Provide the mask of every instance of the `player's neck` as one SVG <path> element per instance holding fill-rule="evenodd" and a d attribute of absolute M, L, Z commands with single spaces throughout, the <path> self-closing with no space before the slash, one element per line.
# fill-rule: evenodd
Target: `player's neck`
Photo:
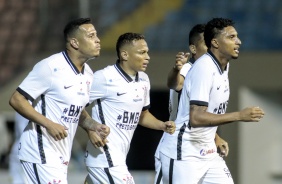
<path fill-rule="evenodd" d="M 120 62 L 120 66 L 124 71 L 126 73 L 131 77 L 135 77 L 137 73 L 136 71 L 132 70 L 129 66 L 122 62 Z"/>

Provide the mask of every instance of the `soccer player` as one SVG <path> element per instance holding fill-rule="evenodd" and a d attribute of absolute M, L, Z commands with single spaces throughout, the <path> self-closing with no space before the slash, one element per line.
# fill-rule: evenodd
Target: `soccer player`
<path fill-rule="evenodd" d="M 84 109 L 89 101 L 89 91 L 93 78 L 93 72 L 86 63 L 90 59 L 97 57 L 100 53 L 100 41 L 94 26 L 89 18 L 80 18 L 69 22 L 65 27 L 64 32 L 66 50 L 55 54 L 38 62 L 12 95 L 9 103 L 15 110 L 29 121 L 20 139 L 18 155 L 27 178 L 28 183 L 54 183 L 67 184 L 67 170 L 70 159 L 73 140 L 77 129 L 78 125 L 88 131 L 90 136 L 92 131 L 96 131 L 99 136 L 101 136 L 102 144 L 104 143 L 109 132 L 109 127 L 96 123 L 88 114 Z M 31 101 L 32 105 L 28 102 Z"/>
<path fill-rule="evenodd" d="M 189 47 L 190 53 L 186 53 L 180 52 L 176 55 L 176 60 L 174 66 L 169 73 L 168 77 L 167 84 L 170 89 L 169 108 L 170 116 L 169 120 L 175 121 L 177 113 L 178 107 L 178 103 L 186 74 L 192 66 L 195 61 L 208 51 L 204 41 L 204 36 L 205 24 L 197 24 L 190 30 L 189 35 Z M 162 137 L 155 153 L 155 169 L 156 173 L 155 180 L 155 184 L 162 184 L 162 179 L 161 164 L 159 156 L 159 148 L 162 141 Z M 228 143 L 222 139 L 216 134 L 215 141 L 216 145 L 219 149 L 220 156 L 227 156 L 229 151 Z M 187 61 L 191 52 L 192 56 L 187 63 Z"/>
<path fill-rule="evenodd" d="M 149 63 L 150 58 L 148 53 L 149 49 L 143 35 L 136 33 L 125 33 L 118 38 L 116 46 L 116 50 L 118 59 L 116 64 L 107 67 L 94 73 L 94 79 L 90 92 L 90 99 L 93 103 L 92 114 L 92 118 L 96 121 L 109 126 L 111 130 L 111 134 L 107 138 L 109 142 L 102 148 L 97 148 L 89 142 L 86 151 L 86 164 L 88 172 L 86 179 L 86 183 L 90 184 L 95 183 L 134 183 L 134 179 L 128 170 L 126 163 L 126 159 L 134 132 L 138 124 L 145 127 L 158 130 L 162 130 L 171 135 L 175 130 L 175 124 L 171 121 L 163 122 L 157 119 L 149 112 L 150 102 L 150 81 L 145 71 Z"/>
<path fill-rule="evenodd" d="M 164 133 L 164 138 L 160 148 L 160 159 L 162 164 L 163 184 L 174 183 L 182 184 L 186 183 L 197 184 L 201 183 L 234 184 L 233 180 L 224 160 L 218 155 L 214 139 L 216 131 L 218 126 L 239 121 L 252 122 L 258 122 L 264 115 L 263 109 L 256 107 L 249 107 L 237 112 L 225 113 L 229 98 L 229 82 L 228 78 L 229 60 L 238 58 L 241 42 L 232 20 L 221 18 L 214 18 L 207 23 L 205 28 L 204 35 L 205 43 L 209 51 L 198 59 L 188 73 L 185 79 L 178 110 L 176 122 L 176 129 L 175 133 L 171 135 Z"/>

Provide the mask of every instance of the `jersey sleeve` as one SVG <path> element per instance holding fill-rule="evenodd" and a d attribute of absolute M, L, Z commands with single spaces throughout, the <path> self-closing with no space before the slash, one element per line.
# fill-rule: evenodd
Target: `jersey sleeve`
<path fill-rule="evenodd" d="M 90 90 L 90 105 L 94 100 L 104 97 L 107 92 L 107 82 L 105 77 L 102 71 L 96 71 L 93 76 L 93 79 L 92 84 Z"/>
<path fill-rule="evenodd" d="M 187 75 L 189 77 L 189 81 L 190 101 L 190 105 L 208 106 L 209 99 L 210 93 L 212 87 L 213 81 L 213 72 L 209 69 L 208 65 L 205 65 L 205 63 L 192 68 L 194 69 Z"/>
<path fill-rule="evenodd" d="M 52 72 L 47 62 L 42 61 L 38 63 L 37 63 L 32 70 L 28 75 L 22 82 L 19 86 L 17 90 L 19 92 L 29 100 L 32 101 L 38 97 L 46 92 L 51 87 L 52 83 Z"/>

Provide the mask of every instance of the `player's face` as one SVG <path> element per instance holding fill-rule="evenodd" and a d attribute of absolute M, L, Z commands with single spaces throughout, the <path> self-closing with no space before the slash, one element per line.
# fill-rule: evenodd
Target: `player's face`
<path fill-rule="evenodd" d="M 238 34 L 234 27 L 233 26 L 229 26 L 225 28 L 224 28 L 222 32 L 216 39 L 218 43 L 218 49 L 222 56 L 223 57 L 229 60 L 232 59 L 237 59 L 239 55 L 239 48 L 241 44 L 241 40 L 239 39 Z"/>
<path fill-rule="evenodd" d="M 101 44 L 100 46 L 100 41 L 97 35 L 97 32 L 92 24 L 84 24 L 79 27 L 78 37 L 77 35 L 78 45 L 79 43 L 78 49 L 82 55 L 82 57 L 84 57 L 87 59 L 99 56 L 100 54 Z"/>
<path fill-rule="evenodd" d="M 194 56 L 195 61 L 196 60 L 200 57 L 207 52 L 207 47 L 204 40 L 204 33 L 201 33 L 200 36 L 200 38 L 195 45 L 196 52 Z"/>
<path fill-rule="evenodd" d="M 133 42 L 127 50 L 128 54 L 127 62 L 128 68 L 132 71 L 129 73 L 133 74 L 135 74 L 139 71 L 145 71 L 149 62 L 150 57 L 149 56 L 148 52 L 149 50 L 147 44 L 145 40 L 137 40 Z"/>

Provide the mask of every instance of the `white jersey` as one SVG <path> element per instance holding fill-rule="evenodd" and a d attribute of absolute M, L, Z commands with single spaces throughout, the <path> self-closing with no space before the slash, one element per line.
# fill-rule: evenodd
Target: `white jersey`
<path fill-rule="evenodd" d="M 29 122 L 21 137 L 19 145 L 19 159 L 27 162 L 54 165 L 62 163 L 68 165 L 70 158 L 73 141 L 77 128 L 81 112 L 89 102 L 89 91 L 93 78 L 93 73 L 89 66 L 85 64 L 81 73 L 78 70 L 68 56 L 66 52 L 62 52 L 53 55 L 37 63 L 32 70 L 20 85 L 17 90 L 19 92 L 29 100 L 32 101 L 32 104 L 35 110 L 54 122 L 64 126 L 68 128 L 67 132 L 68 136 L 60 141 L 55 141 L 49 134 L 45 128 L 33 122 Z"/>
<path fill-rule="evenodd" d="M 169 100 L 169 111 L 170 117 L 169 115 L 169 120 L 174 121 L 175 121 L 177 115 L 179 100 L 181 91 L 176 91 L 172 89 L 170 89 Z M 184 64 L 180 71 L 180 75 L 181 75 L 185 78 L 188 72 L 192 66 L 192 65 L 194 61 L 190 61 Z M 161 137 L 163 138 L 161 138 L 155 153 L 155 157 L 159 158 L 159 151 L 160 145 L 164 136 Z"/>
<path fill-rule="evenodd" d="M 174 121 L 175 121 L 177 115 L 179 100 L 180 96 L 180 92 L 176 91 L 172 89 L 170 89 L 169 104 L 169 113 L 170 115 L 169 120 Z M 192 66 L 192 63 L 190 62 L 184 64 L 180 71 L 180 75 L 181 75 L 185 78 L 188 72 Z"/>
<path fill-rule="evenodd" d="M 23 131 L 27 125 L 29 121 L 29 120 L 25 118 L 18 113 L 16 111 L 15 116 L 15 140 L 19 140 Z"/>
<path fill-rule="evenodd" d="M 95 72 L 94 75 L 93 84 L 90 91 L 90 102 L 94 101 L 92 112 L 92 118 L 97 121 L 110 127 L 111 132 L 107 138 L 108 142 L 105 147 L 96 149 L 89 140 L 86 151 L 86 166 L 95 167 L 111 167 L 115 166 L 126 165 L 126 157 L 129 150 L 133 134 L 138 124 L 141 112 L 149 108 L 150 102 L 149 89 L 150 91 L 150 84 L 148 76 L 143 72 L 138 72 L 135 78 L 132 78 L 124 72 L 118 62 L 116 64 Z"/>
<path fill-rule="evenodd" d="M 223 71 L 220 64 L 210 51 L 198 59 L 192 67 L 186 76 L 180 100 L 176 122 L 176 132 L 172 135 L 165 133 L 163 142 L 161 145 L 160 151 L 168 157 L 179 160 L 185 160 L 193 158 L 210 159 L 214 158 L 217 154 L 217 151 L 214 139 L 217 128 L 217 126 L 213 127 L 208 127 L 192 128 L 189 124 L 189 113 L 190 105 L 195 104 L 195 105 L 208 106 L 207 111 L 216 114 L 224 114 L 226 110 L 229 98 L 229 90 L 228 67 Z"/>

